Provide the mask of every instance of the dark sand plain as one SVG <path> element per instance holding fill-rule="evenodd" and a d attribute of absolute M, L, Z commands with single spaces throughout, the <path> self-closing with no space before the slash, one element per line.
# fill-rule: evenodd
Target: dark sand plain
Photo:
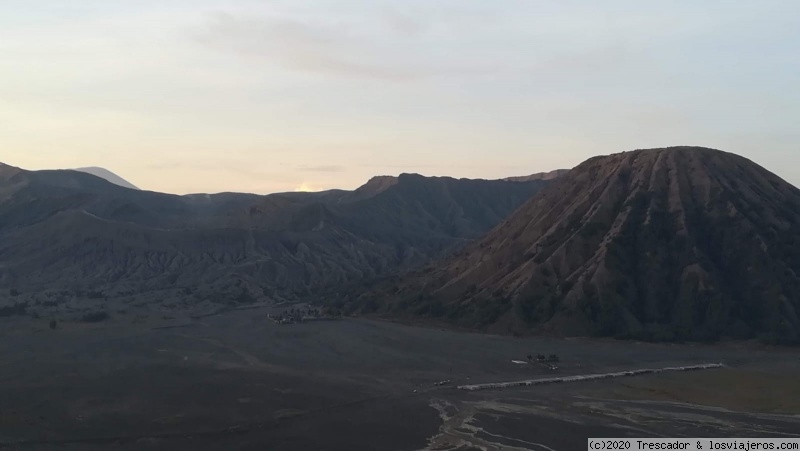
<path fill-rule="evenodd" d="M 388 450 L 585 450 L 587 437 L 640 437 L 647 436 L 728 437 L 800 436 L 800 351 L 788 348 L 770 348 L 748 343 L 706 345 L 648 344 L 605 340 L 501 337 L 359 319 L 349 319 L 280 326 L 266 319 L 267 308 L 236 311 L 195 319 L 185 317 L 133 322 L 119 316 L 98 324 L 61 323 L 52 331 L 45 320 L 9 318 L 0 322 L 0 449 L 41 450 Z M 455 389 L 456 385 L 691 364 L 724 363 L 726 368 L 694 372 L 657 374 L 609 380 L 474 392 Z M 558 354 L 562 360 L 557 371 L 512 363 L 537 354 Z M 433 385 L 446 379 L 453 382 L 441 388 Z"/>

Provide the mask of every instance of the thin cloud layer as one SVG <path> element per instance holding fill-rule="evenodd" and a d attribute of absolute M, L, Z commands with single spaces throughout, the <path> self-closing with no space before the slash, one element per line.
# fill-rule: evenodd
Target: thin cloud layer
<path fill-rule="evenodd" d="M 288 191 L 299 188 L 355 188 L 374 175 L 408 172 L 486 179 L 572 167 L 591 156 L 638 148 L 691 144 L 738 152 L 800 186 L 800 165 L 796 165 L 800 103 L 795 74 L 800 73 L 800 3 L 786 0 L 675 2 L 608 1 L 595 2 L 448 0 L 343 0 L 329 3 L 312 0 L 197 0 L 65 3 L 59 0 L 13 1 L 0 3 L 0 161 L 30 169 L 99 166 L 120 171 L 142 188 L 179 193 L 203 191 Z"/>
<path fill-rule="evenodd" d="M 225 52 L 233 52 L 248 58 L 257 58 L 266 63 L 279 65 L 292 70 L 352 77 L 396 81 L 411 79 L 421 75 L 407 68 L 392 66 L 373 59 L 372 50 L 362 36 L 358 37 L 351 25 L 270 16 L 252 17 L 241 17 L 228 13 L 216 13 L 207 22 L 203 31 L 194 33 L 197 40 L 210 48 Z M 406 27 L 408 32 L 409 24 L 395 26 Z"/>
<path fill-rule="evenodd" d="M 335 165 L 326 165 L 308 166 L 302 165 L 297 167 L 298 170 L 306 172 L 312 172 L 335 173 L 339 173 L 344 172 L 348 169 L 343 166 Z"/>

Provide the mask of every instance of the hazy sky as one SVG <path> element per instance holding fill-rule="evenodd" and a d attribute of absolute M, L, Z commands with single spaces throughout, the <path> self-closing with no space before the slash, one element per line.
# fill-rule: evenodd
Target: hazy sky
<path fill-rule="evenodd" d="M 0 0 L 0 161 L 30 169 L 104 166 L 143 188 L 176 193 L 231 191 L 270 192 L 300 189 L 355 188 L 373 175 L 407 172 L 464 177 L 496 178 L 574 166 L 590 156 L 640 148 L 687 144 L 713 147 L 742 154 L 800 186 L 800 0 L 753 1 L 395 0 L 276 1 L 222 0 Z"/>

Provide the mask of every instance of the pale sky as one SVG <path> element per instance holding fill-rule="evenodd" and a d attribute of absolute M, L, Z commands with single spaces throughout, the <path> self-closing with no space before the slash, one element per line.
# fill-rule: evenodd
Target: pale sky
<path fill-rule="evenodd" d="M 592 156 L 640 148 L 698 144 L 738 153 L 800 186 L 800 1 L 630 0 L 329 0 L 79 0 L 0 0 L 0 161 L 28 169 L 103 166 L 145 189 L 176 193 L 234 191 L 265 193 L 300 189 L 355 188 L 373 175 L 407 172 L 477 178 L 496 178 L 571 167 Z"/>

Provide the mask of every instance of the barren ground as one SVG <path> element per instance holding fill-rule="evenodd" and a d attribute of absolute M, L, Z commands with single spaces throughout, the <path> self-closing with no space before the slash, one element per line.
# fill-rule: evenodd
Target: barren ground
<path fill-rule="evenodd" d="M 0 329 L 0 449 L 49 450 L 318 450 L 525 449 L 566 451 L 584 448 L 587 436 L 782 436 L 800 433 L 800 354 L 797 350 L 765 348 L 750 344 L 696 345 L 659 345 L 606 341 L 499 337 L 365 320 L 323 321 L 281 327 L 266 319 L 266 308 L 237 311 L 198 319 L 181 318 L 134 322 L 121 316 L 100 324 L 63 323 L 51 331 L 44 320 L 3 319 Z M 726 363 L 725 369 L 470 393 L 454 389 L 453 385 L 699 363 Z M 538 354 L 558 354 L 563 362 L 556 372 L 510 362 Z M 452 386 L 432 387 L 435 382 L 452 379 Z"/>

